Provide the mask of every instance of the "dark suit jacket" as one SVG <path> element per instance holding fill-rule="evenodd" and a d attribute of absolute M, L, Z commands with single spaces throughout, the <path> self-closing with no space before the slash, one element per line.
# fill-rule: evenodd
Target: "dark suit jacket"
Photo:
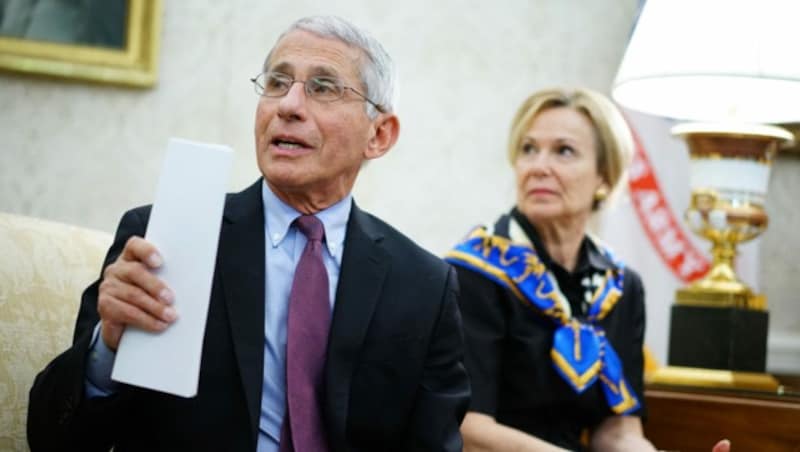
<path fill-rule="evenodd" d="M 455 273 L 450 267 L 383 222 L 353 205 L 349 221 L 329 340 L 325 376 L 324 416 L 332 450 L 449 450 L 461 450 L 462 444 L 458 429 L 468 403 L 470 389 L 462 361 L 462 338 Z M 28 437 L 32 450 L 106 450 L 113 445 L 115 451 L 256 451 L 263 374 L 265 245 L 261 180 L 241 193 L 227 196 L 205 335 L 197 397 L 188 399 L 126 385 L 112 397 L 85 399 L 84 394 L 85 367 L 91 335 L 99 317 L 96 310 L 99 280 L 84 291 L 72 347 L 53 360 L 37 377 L 29 395 Z M 116 260 L 129 236 L 144 235 L 151 208 L 142 206 L 124 214 L 104 265 Z"/>

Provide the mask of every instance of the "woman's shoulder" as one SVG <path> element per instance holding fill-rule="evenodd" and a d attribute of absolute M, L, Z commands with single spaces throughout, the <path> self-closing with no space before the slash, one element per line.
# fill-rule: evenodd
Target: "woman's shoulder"
<path fill-rule="evenodd" d="M 636 282 L 641 285 L 641 278 L 639 273 L 626 261 L 624 257 L 617 253 L 612 246 L 607 243 L 597 236 L 591 233 L 587 233 L 586 238 L 591 246 L 595 250 L 616 267 L 623 269 L 626 275 L 626 280 L 630 279 L 632 281 Z"/>
<path fill-rule="evenodd" d="M 476 230 L 482 230 L 483 233 L 487 235 L 497 235 L 508 238 L 509 232 L 510 214 L 506 213 L 490 221 L 486 221 L 475 224 L 467 229 L 465 234 L 458 240 L 457 245 L 467 240 L 472 237 Z"/>
<path fill-rule="evenodd" d="M 641 276 L 636 270 L 628 265 L 624 267 L 625 276 L 623 289 L 631 293 L 638 294 L 644 290 L 644 288 Z"/>
<path fill-rule="evenodd" d="M 472 295 L 479 294 L 483 296 L 490 294 L 494 295 L 499 292 L 504 287 L 485 274 L 474 268 L 455 264 L 454 266 L 458 279 L 462 297 L 469 297 Z"/>

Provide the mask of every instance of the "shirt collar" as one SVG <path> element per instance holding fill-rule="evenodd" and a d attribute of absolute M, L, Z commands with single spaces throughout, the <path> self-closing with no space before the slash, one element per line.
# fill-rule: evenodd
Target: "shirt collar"
<path fill-rule="evenodd" d="M 267 185 L 266 181 L 262 181 L 262 196 L 264 207 L 265 222 L 268 239 L 273 246 L 278 246 L 285 239 L 294 220 L 299 217 L 301 213 L 278 198 Z M 325 230 L 325 241 L 331 255 L 337 255 L 344 242 L 347 223 L 352 205 L 352 195 L 348 194 L 347 196 L 333 205 L 314 214 L 322 222 Z"/>

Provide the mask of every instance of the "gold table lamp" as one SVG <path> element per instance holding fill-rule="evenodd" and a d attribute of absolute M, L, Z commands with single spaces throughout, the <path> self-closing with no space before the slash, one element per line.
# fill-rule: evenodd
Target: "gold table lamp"
<path fill-rule="evenodd" d="M 756 293 L 738 278 L 734 269 L 737 245 L 755 238 L 767 228 L 768 216 L 764 208 L 770 169 L 775 154 L 781 145 L 793 143 L 793 135 L 785 129 L 773 126 L 738 124 L 689 123 L 676 126 L 671 130 L 673 134 L 684 138 L 689 148 L 691 159 L 691 201 L 684 218 L 692 231 L 712 242 L 713 265 L 709 272 L 701 279 L 676 293 L 676 302 L 683 305 L 725 307 L 766 310 L 765 296 Z"/>
<path fill-rule="evenodd" d="M 612 97 L 623 106 L 637 111 L 691 122 L 676 126 L 672 132 L 685 140 L 690 150 L 691 201 L 685 216 L 688 226 L 697 234 L 712 242 L 713 267 L 703 279 L 677 291 L 670 327 L 670 367 L 661 370 L 662 382 L 697 385 L 777 389 L 777 382 L 765 372 L 768 316 L 765 298 L 740 281 L 733 268 L 737 245 L 764 233 L 769 220 L 764 208 L 772 159 L 781 145 L 792 141 L 792 134 L 782 128 L 763 124 L 791 123 L 800 120 L 800 59 L 795 57 L 795 21 L 800 15 L 800 2 L 793 0 L 734 1 L 726 0 L 647 0 L 642 9 L 612 88 Z M 700 355 L 707 350 L 724 355 L 707 359 Z"/>

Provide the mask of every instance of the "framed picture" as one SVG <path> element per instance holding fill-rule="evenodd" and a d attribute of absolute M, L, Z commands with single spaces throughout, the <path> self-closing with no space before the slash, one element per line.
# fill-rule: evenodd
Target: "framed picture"
<path fill-rule="evenodd" d="M 79 2 L 69 2 L 50 0 L 0 0 L 0 70 L 137 87 L 150 87 L 156 83 L 162 7 L 161 0 L 86 0 Z"/>

